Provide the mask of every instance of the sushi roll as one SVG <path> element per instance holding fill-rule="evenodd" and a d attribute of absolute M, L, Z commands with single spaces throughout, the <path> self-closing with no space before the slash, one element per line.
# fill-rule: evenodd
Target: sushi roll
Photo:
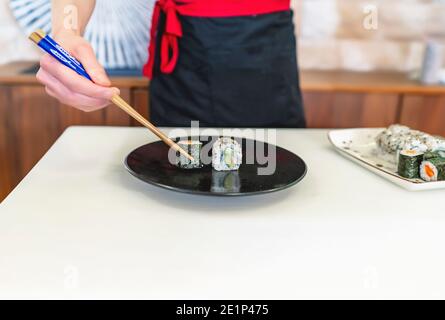
<path fill-rule="evenodd" d="M 445 151 L 435 151 L 433 152 L 428 152 L 424 155 L 423 160 L 427 160 L 435 158 L 440 158 L 445 160 Z"/>
<path fill-rule="evenodd" d="M 242 147 L 238 142 L 231 138 L 225 137 L 218 139 L 214 144 L 212 150 L 212 166 L 215 170 L 220 171 L 233 171 L 239 169 L 242 162 Z"/>
<path fill-rule="evenodd" d="M 399 149 L 402 142 L 402 137 L 410 132 L 410 128 L 405 126 L 397 125 L 392 125 L 384 130 L 376 137 L 376 141 L 379 147 L 385 152 L 389 153 L 393 153 Z"/>
<path fill-rule="evenodd" d="M 420 177 L 419 173 L 419 169 L 421 164 L 424 159 L 424 154 L 416 150 L 404 150 L 399 153 L 398 168 L 398 174 L 404 178 L 413 179 Z"/>
<path fill-rule="evenodd" d="M 391 154 L 398 155 L 399 152 L 403 150 L 415 150 L 423 153 L 445 149 L 445 141 L 439 139 L 421 131 L 413 130 L 405 126 L 393 125 L 381 132 L 376 138 L 376 142 L 380 149 L 386 153 Z"/>
<path fill-rule="evenodd" d="M 422 179 L 428 182 L 435 181 L 444 181 L 445 179 L 445 159 L 439 158 L 431 158 L 428 160 L 423 161 L 420 167 L 420 175 Z"/>
<path fill-rule="evenodd" d="M 196 169 L 202 167 L 201 156 L 201 152 L 203 144 L 197 140 L 183 140 L 178 142 L 178 145 L 190 155 L 195 159 L 192 161 L 183 155 L 178 152 L 176 158 L 177 159 L 176 164 L 179 168 L 184 169 Z"/>

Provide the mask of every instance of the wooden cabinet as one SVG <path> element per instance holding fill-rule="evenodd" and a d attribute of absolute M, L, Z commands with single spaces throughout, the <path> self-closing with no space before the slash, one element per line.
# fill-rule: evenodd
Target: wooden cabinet
<path fill-rule="evenodd" d="M 132 124 L 130 117 L 116 107 L 112 106 L 104 110 L 89 113 L 85 113 L 59 103 L 54 99 L 46 95 L 43 87 L 34 85 L 21 85 L 19 86 L 0 86 L 0 192 L 0 201 L 8 194 L 32 168 L 47 151 L 66 128 L 73 125 L 99 125 L 128 126 Z M 120 94 L 130 102 L 132 90 L 123 88 Z"/>
<path fill-rule="evenodd" d="M 327 72 L 319 71 L 301 72 L 301 80 L 307 118 L 309 127 L 324 128 L 367 127 L 383 127 L 393 123 L 402 123 L 430 133 L 445 135 L 445 86 L 433 85 L 423 85 L 411 79 L 404 73 L 386 72 L 360 73 L 336 71 Z"/>
<path fill-rule="evenodd" d="M 303 94 L 307 123 L 309 128 L 340 128 L 363 127 L 384 127 L 397 122 L 399 103 L 399 95 L 395 94 L 378 94 L 331 92 L 325 92 L 317 91 L 315 92 L 307 92 Z"/>
<path fill-rule="evenodd" d="M 134 121 L 125 113 L 115 106 L 111 106 L 103 110 L 89 113 L 85 113 L 60 103 L 46 94 L 44 88 L 37 83 L 34 75 L 21 74 L 19 70 L 29 68 L 29 63 L 7 65 L 0 68 L 0 201 L 2 201 L 48 150 L 67 127 L 74 125 L 94 125 L 127 126 L 136 125 Z M 135 108 L 144 115 L 148 117 L 148 81 L 140 78 L 118 78 L 113 80 L 114 84 L 120 88 L 122 97 L 133 104 Z"/>
<path fill-rule="evenodd" d="M 58 104 L 54 101 L 45 97 L 43 88 L 32 86 L 22 86 L 18 87 L 4 86 L 0 86 L 1 103 L 0 104 L 0 119 L 1 123 L 0 128 L 1 132 L 0 153 L 0 165 L 3 169 L 1 173 L 0 195 L 6 195 L 10 190 L 11 185 L 14 186 L 19 182 L 34 165 L 39 158 L 44 154 L 59 135 L 61 131 L 61 126 L 58 116 Z"/>
<path fill-rule="evenodd" d="M 433 95 L 429 96 L 415 95 L 406 95 L 403 99 L 403 107 L 401 111 L 400 123 L 404 124 L 411 127 L 434 134 L 444 136 L 445 138 L 445 95 Z"/>
<path fill-rule="evenodd" d="M 399 122 L 432 133 L 445 135 L 445 87 L 433 86 L 422 86 L 399 73 L 362 73 L 307 71 L 301 73 L 301 83 L 305 105 L 305 110 L 309 127 L 316 128 L 382 127 Z M 29 68 L 32 63 L 16 63 L 0 67 L 0 202 L 4 199 L 45 153 L 66 128 L 73 125 L 94 125 L 135 126 L 139 124 L 115 106 L 92 113 L 84 113 L 73 108 L 59 104 L 56 100 L 48 96 L 33 75 L 22 74 L 22 70 Z M 149 117 L 149 107 L 148 80 L 141 78 L 121 78 L 112 78 L 114 85 L 120 88 L 123 98 L 128 101 L 145 117 Z"/>

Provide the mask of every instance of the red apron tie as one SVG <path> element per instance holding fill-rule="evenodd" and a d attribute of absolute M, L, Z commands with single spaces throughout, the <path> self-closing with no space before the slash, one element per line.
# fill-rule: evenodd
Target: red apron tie
<path fill-rule="evenodd" d="M 155 6 L 152 19 L 151 36 L 149 48 L 149 59 L 143 70 L 144 75 L 152 80 L 153 74 L 154 62 L 156 54 L 156 49 L 157 35 L 161 10 L 165 13 L 166 17 L 165 30 L 161 39 L 160 62 L 160 68 L 162 73 L 169 74 L 173 72 L 177 63 L 179 55 L 178 38 L 183 36 L 182 27 L 179 19 L 178 14 L 189 16 L 202 17 L 224 17 L 263 14 L 286 10 L 290 10 L 290 0 L 175 0 L 158 0 Z"/>
<path fill-rule="evenodd" d="M 165 30 L 161 39 L 161 49 L 160 53 L 161 63 L 161 71 L 166 74 L 172 73 L 177 63 L 179 55 L 178 38 L 182 36 L 182 27 L 178 17 L 178 9 L 174 1 L 175 0 L 158 0 L 155 6 L 152 21 L 150 45 L 149 46 L 149 60 L 144 69 L 144 73 L 148 78 L 152 79 L 153 75 L 154 62 L 156 50 L 156 42 L 160 16 L 161 11 L 165 12 L 166 18 Z"/>

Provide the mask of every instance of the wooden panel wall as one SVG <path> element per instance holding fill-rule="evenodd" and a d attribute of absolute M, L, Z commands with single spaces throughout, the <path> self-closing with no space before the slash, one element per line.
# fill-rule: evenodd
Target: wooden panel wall
<path fill-rule="evenodd" d="M 363 127 L 384 127 L 396 122 L 399 110 L 399 95 L 395 94 L 367 94 L 353 93 L 331 92 L 305 92 L 304 97 L 305 109 L 308 127 L 313 128 L 340 128 Z"/>
<path fill-rule="evenodd" d="M 15 138 L 16 134 L 11 132 L 11 123 L 15 120 L 7 118 L 6 107 L 11 101 L 11 90 L 7 90 L 7 88 L 0 86 L 0 201 L 6 197 L 11 190 L 11 186 L 15 185 L 12 177 L 16 174 L 16 168 L 11 166 L 15 159 L 14 153 L 15 153 L 14 145 L 11 145 L 10 140 Z M 14 172 L 10 171 L 14 170 Z"/>
<path fill-rule="evenodd" d="M 445 96 L 432 96 L 410 95 L 404 96 L 404 99 L 400 122 L 408 126 L 433 134 L 440 135 L 445 137 Z"/>
<path fill-rule="evenodd" d="M 106 109 L 90 113 L 84 113 L 68 106 L 62 105 L 46 94 L 42 86 L 0 86 L 0 202 L 4 199 L 7 195 L 24 177 L 47 151 L 66 128 L 73 125 L 104 125 L 129 126 L 132 122 L 129 116 L 116 107 L 112 106 Z M 121 96 L 130 102 L 131 96 L 130 89 L 121 89 Z"/>

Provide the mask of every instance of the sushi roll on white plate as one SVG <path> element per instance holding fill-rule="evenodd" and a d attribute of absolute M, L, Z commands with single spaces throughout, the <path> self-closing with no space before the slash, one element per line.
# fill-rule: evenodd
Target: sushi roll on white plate
<path fill-rule="evenodd" d="M 438 158 L 431 158 L 427 160 L 423 161 L 420 167 L 420 175 L 423 180 L 428 182 L 437 181 L 444 181 L 445 179 L 445 159 L 437 157 Z"/>
<path fill-rule="evenodd" d="M 212 165 L 215 170 L 220 171 L 234 171 L 239 169 L 241 165 L 242 161 L 242 147 L 238 142 L 231 138 L 224 137 L 218 139 L 214 144 L 212 150 Z"/>
<path fill-rule="evenodd" d="M 401 150 L 413 150 L 424 153 L 426 152 L 440 150 L 445 148 L 445 141 L 423 132 L 416 130 L 412 130 L 406 126 L 396 125 L 392 125 L 377 136 L 376 141 L 381 150 L 387 153 L 396 155 L 396 157 Z"/>
<path fill-rule="evenodd" d="M 397 171 L 399 175 L 405 178 L 412 179 L 419 178 L 419 169 L 421 164 L 424 159 L 424 154 L 418 151 L 414 150 L 402 150 L 399 155 L 398 167 L 398 171 Z"/>

